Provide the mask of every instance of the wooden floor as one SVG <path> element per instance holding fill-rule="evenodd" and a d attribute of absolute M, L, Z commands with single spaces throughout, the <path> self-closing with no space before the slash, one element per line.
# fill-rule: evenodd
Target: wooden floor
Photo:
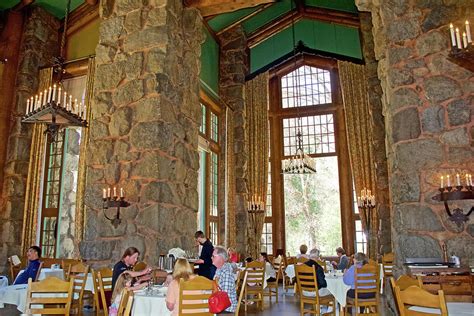
<path fill-rule="evenodd" d="M 252 305 L 248 306 L 247 312 L 244 311 L 244 306 L 241 306 L 241 309 L 239 315 L 247 315 L 251 316 L 255 315 L 264 316 L 282 316 L 299 315 L 299 303 L 298 298 L 294 296 L 292 292 L 286 293 L 280 289 L 279 294 L 279 302 L 275 304 L 274 296 L 272 299 L 272 303 L 270 303 L 268 297 L 265 298 L 264 311 L 257 310 L 256 306 Z M 16 310 L 15 306 L 8 305 L 4 309 L 0 308 L 0 316 L 9 316 L 20 315 L 21 313 Z M 95 316 L 95 312 L 91 310 L 84 309 L 83 316 Z M 392 316 L 393 314 L 389 311 L 383 308 L 381 308 L 382 311 L 381 316 Z M 158 316 L 167 316 L 165 315 L 155 315 Z M 155 316 L 154 314 L 149 316 Z"/>

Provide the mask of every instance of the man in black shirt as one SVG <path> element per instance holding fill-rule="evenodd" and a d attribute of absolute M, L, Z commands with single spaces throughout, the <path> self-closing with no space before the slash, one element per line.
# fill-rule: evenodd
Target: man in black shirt
<path fill-rule="evenodd" d="M 206 238 L 205 234 L 201 231 L 197 231 L 195 234 L 195 239 L 202 247 L 201 253 L 200 255 L 200 259 L 196 261 L 196 264 L 199 264 L 198 275 L 203 276 L 211 280 L 213 279 L 215 273 L 216 267 L 212 263 L 212 256 L 214 248 L 210 240 Z"/>

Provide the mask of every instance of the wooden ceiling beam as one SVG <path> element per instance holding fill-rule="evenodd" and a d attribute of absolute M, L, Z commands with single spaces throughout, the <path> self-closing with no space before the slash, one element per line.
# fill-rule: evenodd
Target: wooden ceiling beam
<path fill-rule="evenodd" d="M 360 21 L 358 13 L 350 13 L 336 10 L 306 6 L 303 14 L 305 18 L 343 25 L 358 28 L 360 27 Z"/>
<path fill-rule="evenodd" d="M 248 47 L 251 48 L 257 45 L 266 39 L 279 32 L 283 30 L 300 20 L 304 16 L 296 11 L 291 11 L 279 18 L 274 20 L 260 28 L 248 35 L 247 39 Z"/>
<path fill-rule="evenodd" d="M 336 10 L 319 8 L 306 6 L 302 9 L 297 7 L 296 9 L 287 13 L 281 17 L 273 20 L 255 31 L 247 35 L 248 41 L 248 46 L 250 49 L 275 34 L 290 26 L 291 24 L 296 22 L 303 18 L 338 24 L 351 27 L 360 28 L 359 14 L 355 13 L 344 12 Z"/>
<path fill-rule="evenodd" d="M 241 24 L 254 16 L 261 12 L 267 8 L 272 5 L 272 3 L 268 3 L 268 4 L 261 5 L 258 9 L 251 13 L 237 20 L 216 33 L 217 37 L 218 36 L 230 29 L 240 24 Z"/>
<path fill-rule="evenodd" d="M 245 8 L 253 7 L 264 4 L 273 3 L 277 0 L 184 0 L 184 4 L 188 7 L 192 7 L 196 8 L 200 10 L 202 16 L 205 17 L 234 11 Z"/>

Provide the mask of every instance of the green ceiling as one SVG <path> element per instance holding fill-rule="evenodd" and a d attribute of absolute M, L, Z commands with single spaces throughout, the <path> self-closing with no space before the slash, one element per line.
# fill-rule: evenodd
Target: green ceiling
<path fill-rule="evenodd" d="M 280 0 L 246 20 L 241 24 L 247 34 L 251 33 L 266 24 L 289 12 L 291 9 L 296 7 L 295 3 L 291 4 L 290 0 Z M 257 11 L 259 7 L 253 7 L 219 15 L 209 20 L 208 23 L 214 32 L 218 32 L 228 26 L 246 16 Z M 331 9 L 352 13 L 356 13 L 357 9 L 354 3 L 354 0 L 305 0 L 304 3 L 307 6 Z"/>
<path fill-rule="evenodd" d="M 42 7 L 55 16 L 61 20 L 65 15 L 67 0 L 36 0 L 33 4 L 34 6 L 38 6 Z M 22 1 L 19 0 L 0 0 L 0 11 L 14 7 L 14 6 Z M 85 0 L 71 0 L 71 11 L 72 11 L 82 4 Z"/>

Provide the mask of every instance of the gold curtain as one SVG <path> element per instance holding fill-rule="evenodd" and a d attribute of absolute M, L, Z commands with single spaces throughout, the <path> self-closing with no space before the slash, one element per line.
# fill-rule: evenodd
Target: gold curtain
<path fill-rule="evenodd" d="M 38 210 L 40 207 L 40 189 L 42 180 L 44 164 L 43 163 L 46 143 L 45 126 L 44 124 L 34 124 L 33 126 L 29 165 L 26 185 L 22 235 L 22 239 L 21 243 L 22 253 L 26 253 L 27 249 L 32 245 L 36 245 L 36 240 L 38 220 Z M 40 69 L 39 76 L 39 82 L 38 91 L 42 91 L 51 85 L 52 81 L 53 69 L 51 68 Z"/>
<path fill-rule="evenodd" d="M 84 199 L 86 176 L 86 152 L 89 141 L 89 128 L 92 117 L 91 105 L 93 96 L 93 88 L 95 68 L 95 57 L 89 57 L 88 68 L 86 87 L 86 95 L 85 99 L 86 111 L 86 119 L 89 125 L 82 128 L 82 138 L 80 147 L 78 177 L 78 184 L 76 198 L 75 230 L 76 251 L 78 252 L 78 244 L 83 239 L 85 216 Z M 81 254 L 77 253 L 74 255 L 78 256 Z"/>
<path fill-rule="evenodd" d="M 234 155 L 234 118 L 234 111 L 230 108 L 226 106 L 225 113 L 225 131 L 226 135 L 225 140 L 225 207 L 226 211 L 225 220 L 225 244 L 229 247 L 236 248 L 236 225 L 235 188 L 235 172 L 234 168 L 235 164 Z"/>
<path fill-rule="evenodd" d="M 248 200 L 260 200 L 266 206 L 266 199 L 268 175 L 268 156 L 269 152 L 268 127 L 268 73 L 264 73 L 247 82 L 245 86 L 246 120 L 248 135 L 248 174 Z M 261 236 L 263 228 L 265 216 L 265 212 L 260 213 L 249 213 L 247 229 L 248 249 L 249 254 L 255 259 L 261 250 Z"/>
<path fill-rule="evenodd" d="M 354 180 L 356 193 L 358 197 L 362 189 L 366 188 L 372 191 L 376 197 L 375 187 L 375 163 L 372 142 L 372 130 L 370 122 L 371 114 L 369 109 L 367 79 L 365 73 L 365 66 L 355 64 L 350 62 L 338 61 L 339 73 L 344 105 L 345 119 L 347 127 L 347 133 L 352 173 Z M 371 231 L 376 227 L 377 219 L 377 211 L 371 213 L 370 223 Z M 369 253 L 374 254 L 373 250 L 376 246 L 372 240 L 373 234 L 369 232 Z M 366 214 L 360 212 L 363 229 L 366 230 Z"/>

